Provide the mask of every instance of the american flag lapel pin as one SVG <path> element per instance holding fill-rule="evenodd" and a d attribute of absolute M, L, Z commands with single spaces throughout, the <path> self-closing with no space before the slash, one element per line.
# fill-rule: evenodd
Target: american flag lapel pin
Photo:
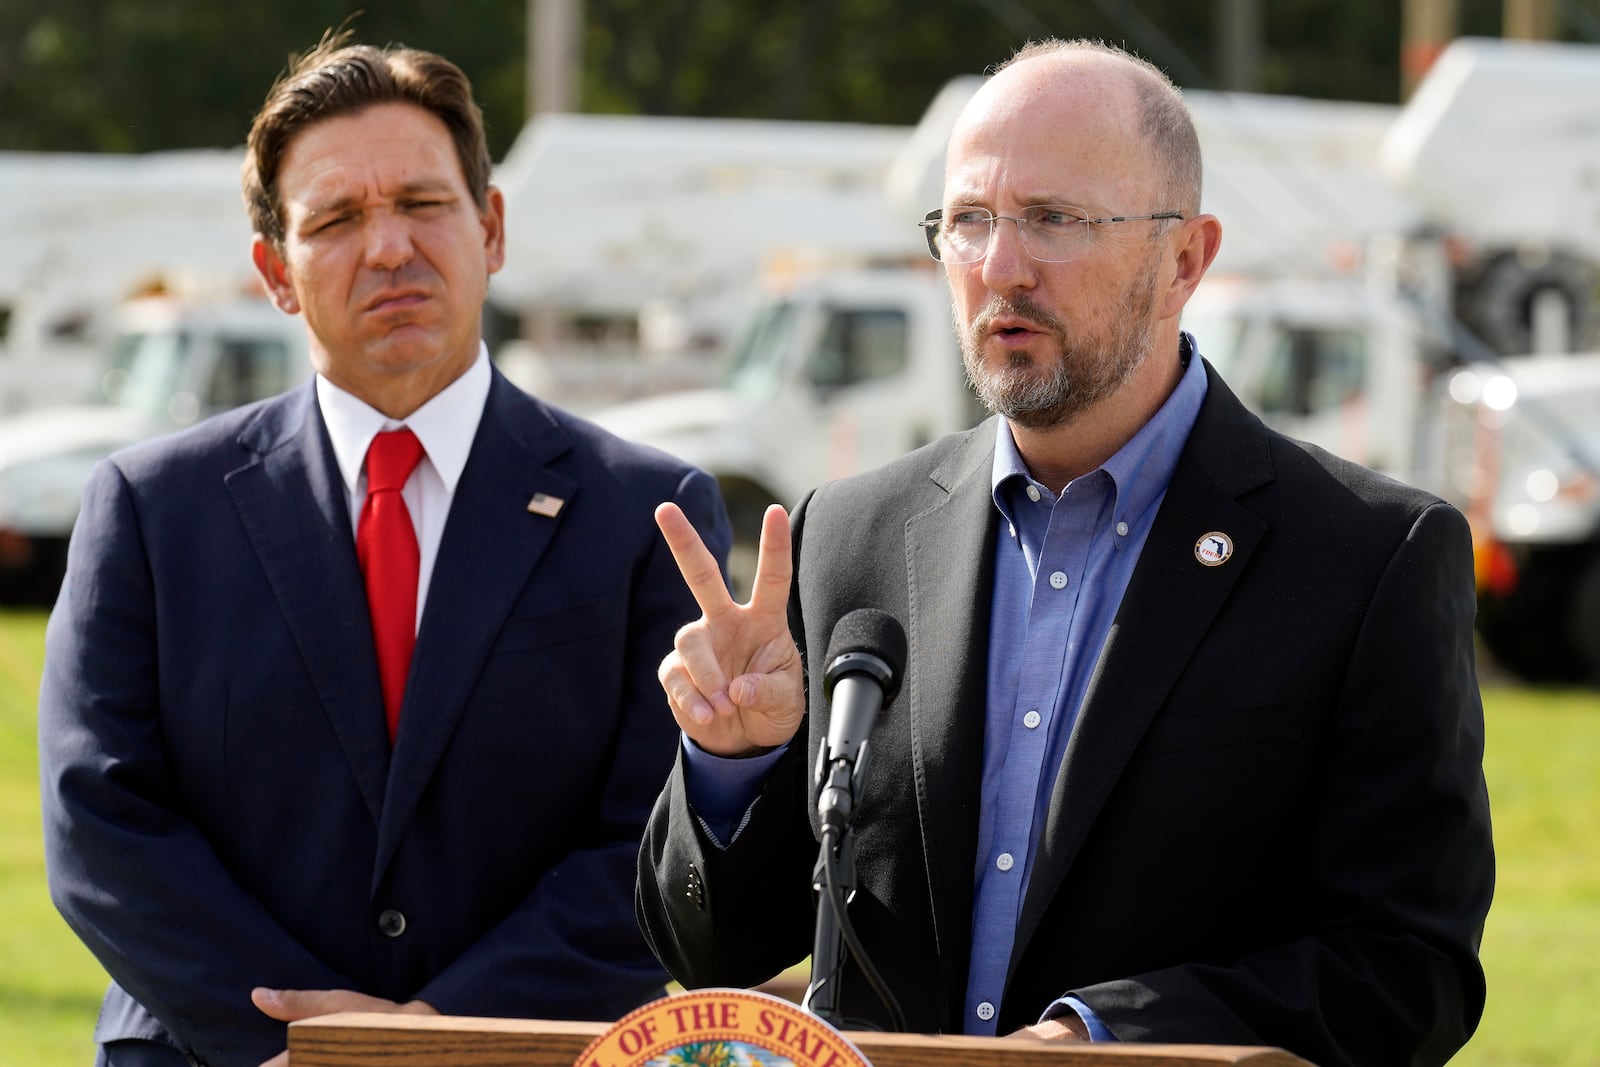
<path fill-rule="evenodd" d="M 541 492 L 534 494 L 526 506 L 528 512 L 551 518 L 556 517 L 565 504 L 564 499 Z"/>

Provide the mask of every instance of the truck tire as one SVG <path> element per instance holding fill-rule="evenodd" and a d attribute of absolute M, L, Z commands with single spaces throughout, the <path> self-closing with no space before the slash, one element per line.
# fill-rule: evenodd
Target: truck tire
<path fill-rule="evenodd" d="M 41 537 L 32 539 L 27 562 L 12 568 L 0 569 L 0 605 L 27 607 L 50 607 L 54 603 L 65 575 L 67 559 L 68 537 Z"/>
<path fill-rule="evenodd" d="M 1586 553 L 1563 548 L 1541 550 L 1522 559 L 1515 589 L 1505 597 L 1486 593 L 1479 596 L 1477 629 L 1485 647 L 1499 665 L 1528 684 L 1553 684 L 1578 682 L 1584 677 L 1584 664 L 1571 627 L 1573 595 Z"/>
<path fill-rule="evenodd" d="M 1596 314 L 1595 292 L 1600 283 L 1600 268 L 1587 260 L 1557 250 L 1541 249 L 1530 252 L 1502 252 L 1464 275 L 1456 304 L 1464 321 L 1501 355 L 1522 355 L 1533 350 L 1532 309 L 1536 296 L 1546 289 L 1562 295 L 1567 308 L 1569 337 L 1574 351 L 1582 351 L 1592 346 L 1600 329 L 1600 317 Z"/>
<path fill-rule="evenodd" d="M 1584 666 L 1584 679 L 1589 685 L 1600 688 L 1600 549 L 1597 549 L 1577 582 L 1573 596 L 1570 632 L 1572 644 L 1576 647 Z"/>

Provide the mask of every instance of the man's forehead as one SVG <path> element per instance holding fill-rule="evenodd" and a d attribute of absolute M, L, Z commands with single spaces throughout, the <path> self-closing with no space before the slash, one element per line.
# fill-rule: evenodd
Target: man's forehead
<path fill-rule="evenodd" d="M 1138 184 L 1140 174 L 1148 172 L 1146 149 L 1137 125 L 1102 109 L 1098 114 L 1065 105 L 1061 100 L 1012 99 L 997 99 L 997 106 L 971 110 L 952 135 L 947 154 L 943 186 L 947 203 L 974 202 L 971 198 L 1001 192 L 1018 203 L 1064 203 L 1084 207 L 1095 206 L 1097 193 L 1111 198 L 1138 193 L 1128 183 Z"/>
<path fill-rule="evenodd" d="M 418 120 L 371 114 L 375 110 L 324 119 L 299 131 L 286 148 L 278 173 L 279 191 L 288 199 L 312 202 L 339 200 L 379 190 L 389 195 L 425 189 L 461 191 L 465 183 L 453 143 L 444 124 L 421 110 L 407 107 L 403 110 L 422 117 Z"/>
<path fill-rule="evenodd" d="M 334 159 L 355 163 L 384 154 L 391 156 L 454 157 L 454 144 L 448 128 L 439 117 L 422 108 L 407 103 L 384 103 L 315 120 L 296 131 L 285 144 L 279 168 L 292 167 L 305 160 Z"/>

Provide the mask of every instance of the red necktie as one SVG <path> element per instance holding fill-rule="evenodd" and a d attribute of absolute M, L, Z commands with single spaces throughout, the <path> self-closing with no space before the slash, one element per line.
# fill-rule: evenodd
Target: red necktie
<path fill-rule="evenodd" d="M 366 459 L 368 488 L 357 531 L 357 552 L 364 577 L 390 740 L 394 740 L 415 637 L 420 554 L 410 515 L 400 491 L 424 453 L 421 444 L 408 428 L 378 434 L 371 443 Z"/>

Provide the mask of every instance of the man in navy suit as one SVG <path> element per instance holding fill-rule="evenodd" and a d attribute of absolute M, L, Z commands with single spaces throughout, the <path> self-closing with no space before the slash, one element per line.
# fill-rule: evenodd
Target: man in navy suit
<path fill-rule="evenodd" d="M 1156 68 L 1098 43 L 1049 41 L 1026 48 L 983 85 L 956 122 L 946 157 L 944 204 L 926 220 L 933 254 L 944 262 L 969 376 L 996 418 L 859 477 L 819 487 L 787 522 L 781 508 L 768 513 L 752 602 L 736 606 L 671 504 L 660 516 L 705 614 L 682 632 L 661 674 L 687 742 L 641 849 L 638 908 L 654 947 L 684 985 L 754 984 L 803 957 L 813 945 L 812 871 L 819 829 L 811 769 L 830 726 L 824 655 L 838 619 L 872 606 L 904 622 L 910 644 L 900 695 L 878 721 L 857 813 L 853 928 L 902 1013 L 882 1005 L 858 958 L 828 978 L 846 1017 L 920 1030 L 1074 1039 L 1282 1046 L 1318 1064 L 1443 1064 L 1474 1032 L 1486 998 L 1478 949 L 1495 875 L 1473 650 L 1472 546 L 1463 516 L 1438 499 L 1271 432 L 1230 393 L 1178 319 L 1220 246 L 1221 221 L 1201 211 L 1199 139 L 1175 89 Z"/>
<path fill-rule="evenodd" d="M 50 623 L 40 706 L 41 771 L 49 877 L 56 905 L 113 977 L 96 1029 L 102 1064 L 283 1063 L 287 1021 L 342 1010 L 609 1019 L 658 994 L 664 977 L 636 930 L 630 879 L 642 827 L 671 762 L 676 737 L 654 673 L 676 630 L 696 609 L 650 516 L 656 502 L 674 500 L 725 554 L 730 534 L 713 479 L 686 464 L 627 443 L 518 391 L 491 367 L 481 337 L 482 301 L 504 253 L 504 199 L 491 185 L 479 111 L 462 71 L 434 54 L 328 42 L 297 62 L 271 92 L 250 133 L 243 183 L 254 226 L 253 261 L 278 307 L 305 316 L 316 377 L 308 387 L 114 456 L 97 468 L 86 490 L 62 592 Z M 373 472 L 379 437 L 412 451 L 393 487 Z M 367 513 L 388 508 L 386 523 L 369 548 Z"/>

